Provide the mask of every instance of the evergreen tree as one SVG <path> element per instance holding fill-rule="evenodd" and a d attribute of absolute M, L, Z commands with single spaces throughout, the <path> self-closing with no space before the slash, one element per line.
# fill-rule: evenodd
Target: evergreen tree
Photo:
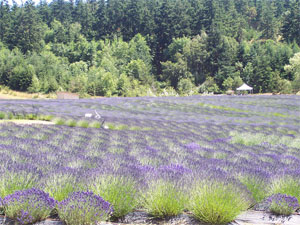
<path fill-rule="evenodd" d="M 39 16 L 32 0 L 30 0 L 25 3 L 25 6 L 19 9 L 16 13 L 16 17 L 14 22 L 12 28 L 10 35 L 10 44 L 11 48 L 15 46 L 21 49 L 22 52 L 25 53 L 29 51 L 40 51 L 43 46 L 43 33 L 42 29 L 41 20 Z"/>
<path fill-rule="evenodd" d="M 291 3 L 290 8 L 288 8 L 284 15 L 283 25 L 281 30 L 284 38 L 286 41 L 291 42 L 296 41 L 299 46 L 300 44 L 300 0 L 296 0 Z"/>
<path fill-rule="evenodd" d="M 8 39 L 9 34 L 11 25 L 11 22 L 10 7 L 7 0 L 0 0 L 0 41 L 2 42 L 6 42 Z"/>

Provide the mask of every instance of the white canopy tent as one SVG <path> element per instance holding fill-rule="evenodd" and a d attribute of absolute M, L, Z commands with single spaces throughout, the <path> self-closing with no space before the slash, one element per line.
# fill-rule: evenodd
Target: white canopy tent
<path fill-rule="evenodd" d="M 253 92 L 253 88 L 244 83 L 244 84 L 235 90 L 240 91 L 250 91 L 251 94 Z"/>

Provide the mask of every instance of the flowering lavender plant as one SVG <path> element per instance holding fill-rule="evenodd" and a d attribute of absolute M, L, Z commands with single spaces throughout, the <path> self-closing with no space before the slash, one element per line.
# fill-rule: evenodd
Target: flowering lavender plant
<path fill-rule="evenodd" d="M 206 181 L 197 182 L 191 192 L 191 195 L 189 208 L 193 214 L 195 218 L 203 222 L 210 224 L 226 224 L 232 221 L 243 211 L 249 208 L 252 203 L 252 201 L 247 192 L 240 186 L 231 182 L 226 180 L 222 181 L 213 180 L 213 181 L 206 180 Z"/>
<path fill-rule="evenodd" d="M 89 189 L 93 191 L 94 193 L 103 197 L 104 199 L 112 204 L 114 209 L 113 217 L 118 218 L 124 216 L 130 212 L 133 211 L 137 204 L 137 197 L 136 182 L 131 178 L 123 176 L 113 175 L 101 175 L 93 178 L 93 184 L 89 185 Z"/>
<path fill-rule="evenodd" d="M 106 220 L 109 218 L 113 211 L 111 204 L 104 200 L 99 196 L 93 194 L 93 192 L 74 192 L 66 199 L 58 203 L 57 208 L 58 214 L 61 220 L 65 222 L 68 225 L 86 225 L 95 224 L 100 221 Z"/>
<path fill-rule="evenodd" d="M 161 180 L 154 181 L 150 184 L 148 189 L 143 196 L 143 205 L 150 214 L 155 217 L 162 218 L 168 216 L 175 216 L 181 213 L 185 209 L 187 198 L 184 192 L 172 182 Z"/>
<path fill-rule="evenodd" d="M 18 191 L 11 195 L 6 196 L 3 200 L 3 204 L 6 216 L 13 219 L 17 220 L 21 224 L 28 224 L 36 222 L 47 218 L 57 202 L 46 193 L 38 189 L 33 188 L 22 191 Z"/>
<path fill-rule="evenodd" d="M 8 170 L 5 172 L 1 171 L 0 174 L 0 197 L 4 197 L 15 192 L 15 191 L 32 188 L 37 182 L 38 178 L 39 178 L 38 173 L 34 174 L 33 172 L 24 170 L 8 171 Z"/>
<path fill-rule="evenodd" d="M 67 198 L 69 194 L 80 189 L 80 186 L 72 174 L 68 173 L 59 172 L 52 174 L 44 181 L 43 186 L 43 190 L 48 193 L 49 193 L 51 197 L 58 201 L 61 201 Z"/>
<path fill-rule="evenodd" d="M 278 193 L 278 194 L 273 195 L 268 198 L 268 202 L 270 202 L 270 206 L 269 210 L 273 213 L 279 215 L 291 215 L 298 207 L 299 209 L 299 204 L 297 198 L 283 194 Z"/>
<path fill-rule="evenodd" d="M 270 192 L 271 194 L 275 194 L 279 193 L 288 195 L 296 197 L 298 200 L 299 202 L 300 198 L 300 190 L 299 185 L 300 187 L 299 175 L 293 176 L 287 175 L 277 176 L 279 175 L 275 176 L 270 186 Z"/>

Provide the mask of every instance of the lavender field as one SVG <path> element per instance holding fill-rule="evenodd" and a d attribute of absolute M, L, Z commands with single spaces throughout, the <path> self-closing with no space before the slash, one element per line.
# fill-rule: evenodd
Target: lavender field
<path fill-rule="evenodd" d="M 60 125 L 20 125 L 1 121 L 0 126 L 0 194 L 3 213 L 25 224 L 35 221 L 28 215 L 36 203 L 48 213 L 36 220 L 47 218 L 53 208 L 57 208 L 59 217 L 67 224 L 91 224 L 97 220 L 117 220 L 136 210 L 142 210 L 155 217 L 175 216 L 183 212 L 190 212 L 198 221 L 213 224 L 227 224 L 243 211 L 271 198 L 270 204 L 275 204 L 272 197 L 279 193 L 286 197 L 285 206 L 293 211 L 299 208 L 300 194 L 300 96 L 192 96 L 194 97 L 130 98 L 110 98 L 71 100 L 0 100 L 0 111 L 6 115 L 22 112 L 53 116 L 53 120 L 84 122 L 91 124 L 97 122 L 103 123 L 101 128 Z M 17 201 L 25 202 L 26 207 L 14 214 Z M 87 113 L 94 114 L 95 110 L 101 115 L 100 119 L 83 117 Z M 87 215 L 89 222 L 80 221 L 73 216 Z M 103 213 L 98 213 L 93 209 L 100 207 Z M 70 213 L 75 207 L 78 213 Z"/>

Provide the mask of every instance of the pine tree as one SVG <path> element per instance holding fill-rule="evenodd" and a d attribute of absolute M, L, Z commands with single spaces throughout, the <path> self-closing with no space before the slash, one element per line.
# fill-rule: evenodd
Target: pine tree
<path fill-rule="evenodd" d="M 7 41 L 11 24 L 10 7 L 7 0 L 1 0 L 0 3 L 0 41 L 5 42 Z"/>
<path fill-rule="evenodd" d="M 297 0 L 293 2 L 288 10 L 285 14 L 283 22 L 282 30 L 283 36 L 286 41 L 291 42 L 296 41 L 299 46 L 300 44 L 300 0 Z"/>
<path fill-rule="evenodd" d="M 23 53 L 30 51 L 40 51 L 42 47 L 43 43 L 43 38 L 42 25 L 41 20 L 39 16 L 32 0 L 30 0 L 25 3 L 25 6 L 19 9 L 16 13 L 16 17 L 14 21 L 10 35 L 10 41 L 11 47 L 16 46 L 21 49 Z"/>

